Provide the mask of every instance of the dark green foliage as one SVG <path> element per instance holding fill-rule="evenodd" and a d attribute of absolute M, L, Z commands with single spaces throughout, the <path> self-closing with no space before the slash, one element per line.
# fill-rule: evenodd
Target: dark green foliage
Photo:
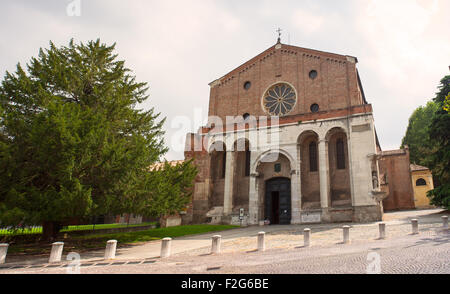
<path fill-rule="evenodd" d="M 192 164 L 192 160 L 180 163 L 173 166 L 167 162 L 165 162 L 164 166 L 158 170 L 155 170 L 148 174 L 148 180 L 144 182 L 145 184 L 142 190 L 144 192 L 141 196 L 139 201 L 142 203 L 138 208 L 137 214 L 148 216 L 160 216 L 175 214 L 187 206 L 191 199 L 194 180 L 197 174 L 197 168 Z"/>
<path fill-rule="evenodd" d="M 431 151 L 433 147 L 432 143 L 429 139 L 429 133 L 431 121 L 435 112 L 437 111 L 438 105 L 432 101 L 429 101 L 425 107 L 421 106 L 414 111 L 410 118 L 407 130 L 402 142 L 401 148 L 405 148 L 406 144 L 409 148 L 411 162 L 421 165 L 426 166 L 430 165 L 430 159 Z"/>
<path fill-rule="evenodd" d="M 19 64 L 15 74 L 7 72 L 0 87 L 0 226 L 21 224 L 28 225 L 43 224 L 50 222 L 55 224 L 57 230 L 61 223 L 91 215 L 130 213 L 141 210 L 145 194 L 155 191 L 154 183 L 171 187 L 156 173 L 149 173 L 148 167 L 158 161 L 167 150 L 164 146 L 162 126 L 164 122 L 154 110 L 145 111 L 135 108 L 147 99 L 147 84 L 135 82 L 135 78 L 114 53 L 115 45 L 107 46 L 98 40 L 78 45 L 71 41 L 68 47 L 57 48 L 52 42 L 48 50 L 40 50 L 39 57 L 31 59 L 26 72 Z M 176 206 L 185 203 L 185 193 L 174 206 L 164 205 L 171 212 L 183 207 Z M 183 183 L 176 187 L 177 192 L 182 192 L 189 179 L 182 177 Z M 183 165 L 178 172 L 185 168 L 192 174 L 188 165 Z M 147 199 L 145 205 L 152 206 Z"/>
<path fill-rule="evenodd" d="M 450 76 L 446 76 L 441 81 L 437 95 L 434 101 L 438 106 L 438 110 L 434 114 L 430 127 L 429 137 L 435 147 L 432 154 L 430 167 L 433 171 L 433 175 L 437 178 L 438 182 L 435 189 L 429 192 L 428 195 L 431 199 L 432 204 L 445 207 L 450 210 L 450 114 L 444 109 L 445 105 L 445 98 L 450 94 Z"/>

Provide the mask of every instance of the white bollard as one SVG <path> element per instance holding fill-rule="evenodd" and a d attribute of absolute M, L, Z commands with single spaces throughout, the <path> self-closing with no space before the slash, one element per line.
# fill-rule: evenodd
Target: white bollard
<path fill-rule="evenodd" d="M 418 221 L 417 219 L 413 219 L 411 220 L 412 228 L 412 234 L 417 234 L 419 233 L 418 226 Z"/>
<path fill-rule="evenodd" d="M 62 256 L 64 243 L 62 242 L 56 242 L 52 244 L 51 255 L 50 253 L 49 263 L 54 263 L 61 262 L 61 258 Z"/>
<path fill-rule="evenodd" d="M 305 228 L 304 231 L 304 247 L 309 247 L 310 245 L 310 237 L 311 229 L 307 228 Z"/>
<path fill-rule="evenodd" d="M 265 251 L 265 232 L 259 232 L 258 235 L 258 251 Z"/>
<path fill-rule="evenodd" d="M 448 216 L 442 216 L 443 223 L 443 227 L 446 229 L 448 229 Z"/>
<path fill-rule="evenodd" d="M 161 256 L 159 257 L 163 258 L 170 257 L 171 253 L 171 243 L 172 239 L 170 238 L 165 238 L 162 240 L 161 251 Z"/>
<path fill-rule="evenodd" d="M 350 241 L 349 234 L 350 226 L 343 226 L 343 242 L 344 244 L 348 244 Z"/>
<path fill-rule="evenodd" d="M 219 254 L 221 251 L 221 238 L 223 238 L 219 235 L 216 235 L 212 237 L 212 244 L 211 253 L 214 254 Z"/>
<path fill-rule="evenodd" d="M 386 237 L 385 230 L 386 226 L 385 223 L 379 223 L 379 239 L 385 239 Z"/>
<path fill-rule="evenodd" d="M 9 246 L 9 244 L 3 243 L 1 244 L 0 245 L 0 264 L 4 264 L 6 260 L 7 251 Z"/>
<path fill-rule="evenodd" d="M 116 253 L 117 244 L 117 240 L 108 240 L 107 243 L 105 251 L 104 259 L 107 260 L 115 259 Z"/>

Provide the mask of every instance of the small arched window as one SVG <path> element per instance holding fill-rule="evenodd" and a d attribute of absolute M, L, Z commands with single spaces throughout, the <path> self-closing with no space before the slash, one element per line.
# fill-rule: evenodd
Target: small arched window
<path fill-rule="evenodd" d="M 416 186 L 425 186 L 427 185 L 426 181 L 422 178 L 419 178 L 416 182 Z"/>
<path fill-rule="evenodd" d="M 346 167 L 345 162 L 345 158 L 344 143 L 343 139 L 338 139 L 336 142 L 336 153 L 337 165 L 337 169 L 345 169 Z"/>
<path fill-rule="evenodd" d="M 309 153 L 310 171 L 312 172 L 316 172 L 318 168 L 317 161 L 317 146 L 316 142 L 311 142 L 309 145 Z"/>

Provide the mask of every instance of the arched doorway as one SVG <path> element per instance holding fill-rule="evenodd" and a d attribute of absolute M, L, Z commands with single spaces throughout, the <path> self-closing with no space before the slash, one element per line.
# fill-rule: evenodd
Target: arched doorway
<path fill-rule="evenodd" d="M 291 180 L 288 178 L 272 178 L 274 179 L 267 180 L 265 186 L 265 219 L 269 219 L 271 224 L 291 224 Z"/>

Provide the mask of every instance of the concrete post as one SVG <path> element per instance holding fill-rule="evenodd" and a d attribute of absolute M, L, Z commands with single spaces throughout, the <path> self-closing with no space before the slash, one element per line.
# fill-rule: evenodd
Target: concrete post
<path fill-rule="evenodd" d="M 212 237 L 212 244 L 211 253 L 214 254 L 219 254 L 221 251 L 221 235 L 216 235 Z"/>
<path fill-rule="evenodd" d="M 443 223 L 443 227 L 446 229 L 448 229 L 448 216 L 442 216 Z"/>
<path fill-rule="evenodd" d="M 63 250 L 64 242 L 56 242 L 52 244 L 51 255 L 50 253 L 49 263 L 54 263 L 61 262 L 61 259 Z"/>
<path fill-rule="evenodd" d="M 116 254 L 117 240 L 108 240 L 107 243 L 105 251 L 104 259 L 107 260 L 114 259 Z"/>
<path fill-rule="evenodd" d="M 310 237 L 311 229 L 307 228 L 305 229 L 304 230 L 304 247 L 309 247 L 310 245 Z"/>
<path fill-rule="evenodd" d="M 9 246 L 9 244 L 3 243 L 1 244 L 0 245 L 0 264 L 4 264 L 6 260 L 7 251 Z"/>
<path fill-rule="evenodd" d="M 384 239 L 386 238 L 385 229 L 386 226 L 385 223 L 379 223 L 379 239 Z"/>
<path fill-rule="evenodd" d="M 343 243 L 346 244 L 350 243 L 349 233 L 350 227 L 351 226 L 343 226 Z"/>
<path fill-rule="evenodd" d="M 417 219 L 413 219 L 411 220 L 412 228 L 412 234 L 417 234 L 419 233 L 418 226 L 418 221 Z"/>
<path fill-rule="evenodd" d="M 169 257 L 171 254 L 171 243 L 172 239 L 170 238 L 164 238 L 162 241 L 161 252 L 161 256 L 159 257 L 164 258 Z"/>
<path fill-rule="evenodd" d="M 265 232 L 259 232 L 258 235 L 258 251 L 265 251 Z"/>

